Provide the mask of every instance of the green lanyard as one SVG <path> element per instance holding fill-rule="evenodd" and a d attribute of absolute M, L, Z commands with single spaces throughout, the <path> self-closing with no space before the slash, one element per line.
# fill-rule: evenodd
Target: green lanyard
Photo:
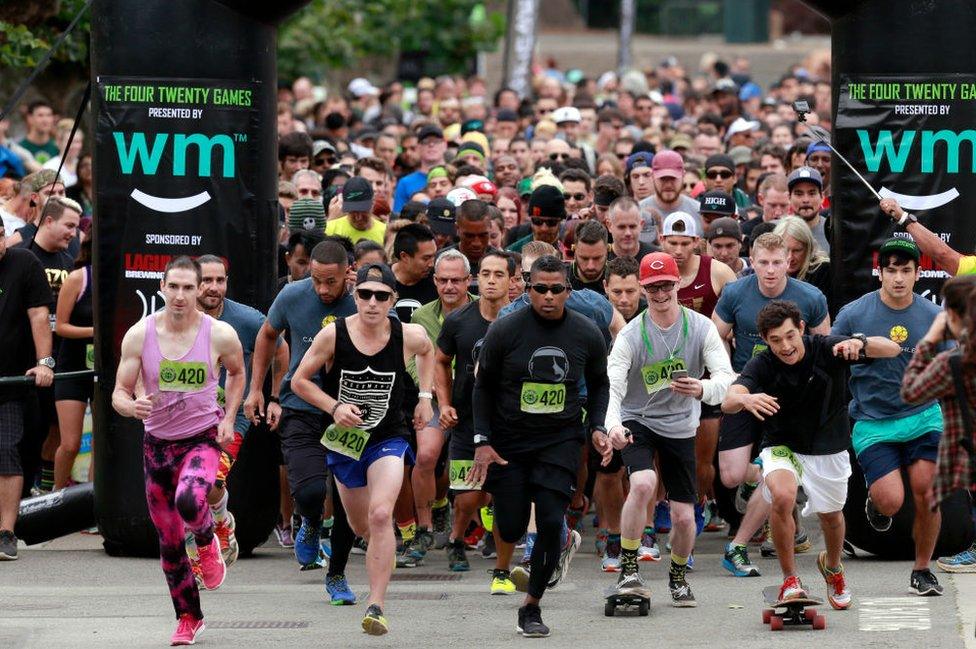
<path fill-rule="evenodd" d="M 669 360 L 675 358 L 682 349 L 687 339 L 688 331 L 688 319 L 685 307 L 681 307 L 682 317 L 682 335 L 678 345 L 670 355 Z M 649 360 L 654 360 L 654 349 L 647 331 L 648 325 L 646 322 L 641 328 L 642 337 L 649 356 Z M 649 321 L 651 320 L 648 311 L 645 310 L 644 317 Z"/>

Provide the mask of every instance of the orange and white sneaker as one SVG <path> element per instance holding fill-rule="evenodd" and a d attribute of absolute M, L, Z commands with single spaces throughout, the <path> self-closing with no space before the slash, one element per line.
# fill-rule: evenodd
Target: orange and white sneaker
<path fill-rule="evenodd" d="M 238 557 L 239 551 L 238 543 L 235 535 L 236 523 L 232 513 L 227 511 L 224 520 L 215 525 L 214 532 L 219 541 L 222 555 L 226 566 L 232 565 Z"/>
<path fill-rule="evenodd" d="M 796 599 L 804 599 L 808 598 L 808 594 L 803 587 L 799 577 L 794 574 L 784 579 L 779 594 L 779 601 L 784 601 Z"/>
<path fill-rule="evenodd" d="M 190 562 L 191 566 L 191 570 L 193 574 L 198 588 L 203 588 L 204 586 L 202 569 L 200 563 L 198 559 L 192 559 L 191 557 Z"/>
<path fill-rule="evenodd" d="M 852 595 L 846 584 L 844 567 L 842 563 L 837 571 L 833 571 L 828 568 L 826 564 L 826 551 L 821 551 L 818 557 L 817 565 L 820 572 L 823 576 L 828 587 L 828 601 L 832 607 L 837 610 L 844 610 L 849 608 L 852 604 Z"/>

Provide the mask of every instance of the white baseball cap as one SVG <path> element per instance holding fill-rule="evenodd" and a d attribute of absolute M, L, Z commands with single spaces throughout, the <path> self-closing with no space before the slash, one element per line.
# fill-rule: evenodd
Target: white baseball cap
<path fill-rule="evenodd" d="M 667 216 L 663 223 L 662 232 L 662 236 L 677 236 L 700 237 L 701 233 L 698 230 L 697 220 L 691 215 L 685 212 L 680 211 L 676 211 Z"/>
<path fill-rule="evenodd" d="M 581 123 L 581 113 L 577 108 L 569 106 L 565 106 L 557 109 L 552 113 L 551 120 L 557 124 L 568 122 Z"/>
<path fill-rule="evenodd" d="M 349 93 L 358 98 L 367 95 L 378 95 L 380 92 L 379 88 L 372 85 L 367 79 L 361 77 L 351 80 L 347 87 Z"/>

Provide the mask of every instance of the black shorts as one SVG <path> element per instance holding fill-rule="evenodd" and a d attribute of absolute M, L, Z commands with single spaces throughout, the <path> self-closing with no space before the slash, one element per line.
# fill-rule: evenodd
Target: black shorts
<path fill-rule="evenodd" d="M 623 462 L 620 450 L 614 449 L 610 463 L 606 466 L 601 466 L 602 457 L 600 453 L 591 441 L 586 447 L 587 455 L 587 466 L 589 473 L 615 474 L 623 468 Z"/>
<path fill-rule="evenodd" d="M 571 497 L 576 488 L 580 454 L 580 443 L 576 438 L 545 447 L 528 453 L 506 454 L 503 450 L 495 449 L 508 465 L 491 464 L 483 488 L 497 498 L 502 498 L 509 494 L 518 494 L 531 493 L 534 489 L 544 488 Z"/>
<path fill-rule="evenodd" d="M 700 419 L 705 420 L 720 419 L 723 415 L 721 409 L 721 405 L 713 405 L 702 402 L 701 405 L 701 410 Z"/>
<path fill-rule="evenodd" d="M 327 451 L 320 441 L 325 430 L 324 416 L 320 413 L 283 408 L 278 431 L 281 441 L 281 447 L 287 469 L 287 473 L 290 489 L 293 494 L 306 483 L 316 479 L 325 479 L 327 475 Z"/>
<path fill-rule="evenodd" d="M 22 468 L 18 446 L 23 436 L 24 428 L 24 416 L 23 405 L 20 401 L 15 400 L 0 403 L 0 476 L 22 476 Z"/>
<path fill-rule="evenodd" d="M 659 435 L 636 421 L 624 422 L 624 426 L 632 432 L 633 441 L 621 451 L 623 461 L 628 471 L 628 475 L 637 471 L 654 469 L 654 455 L 658 455 L 661 479 L 669 500 L 687 503 L 694 503 L 698 502 L 696 484 L 695 436 L 677 439 Z"/>
<path fill-rule="evenodd" d="M 449 460 L 473 460 L 475 449 L 473 438 L 474 434 L 470 429 L 463 429 L 455 428 L 450 431 L 450 438 L 448 444 L 444 445 L 449 447 Z"/>
<path fill-rule="evenodd" d="M 749 446 L 758 450 L 758 445 L 762 437 L 762 423 L 749 412 L 744 410 L 734 414 L 725 414 L 721 420 L 719 430 L 719 439 L 717 448 L 718 452 Z"/>
<path fill-rule="evenodd" d="M 93 387 L 94 385 L 92 377 L 66 380 L 59 380 L 54 382 L 54 395 L 55 401 L 62 401 L 66 400 L 84 402 L 90 402 L 93 397 Z"/>

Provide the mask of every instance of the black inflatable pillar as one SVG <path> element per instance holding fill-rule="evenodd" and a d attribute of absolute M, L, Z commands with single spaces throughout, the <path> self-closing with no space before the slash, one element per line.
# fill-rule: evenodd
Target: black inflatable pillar
<path fill-rule="evenodd" d="M 143 484 L 141 423 L 117 416 L 110 404 L 122 336 L 131 325 L 163 306 L 158 290 L 162 269 L 172 256 L 214 254 L 228 259 L 233 279 L 231 298 L 266 309 L 274 291 L 277 217 L 276 95 L 276 23 L 308 0 L 281 0 L 275 3 L 218 2 L 211 0 L 157 0 L 145 2 L 96 0 L 92 10 L 93 112 L 95 116 L 94 281 L 97 368 L 95 437 L 96 515 L 109 554 L 156 555 L 157 537 L 148 519 Z"/>

